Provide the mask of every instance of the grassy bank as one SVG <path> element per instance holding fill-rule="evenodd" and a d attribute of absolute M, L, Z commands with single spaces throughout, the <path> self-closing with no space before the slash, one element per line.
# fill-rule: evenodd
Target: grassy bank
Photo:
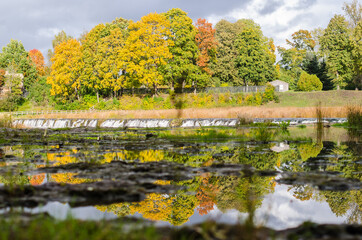
<path fill-rule="evenodd" d="M 279 98 L 279 103 L 272 102 L 267 104 L 268 107 L 308 107 L 315 106 L 320 100 L 323 106 L 331 107 L 340 106 L 345 106 L 353 104 L 362 104 L 362 91 L 356 91 L 338 90 L 340 91 L 334 90 L 336 91 L 326 91 L 304 92 L 292 92 L 276 93 Z"/>
<path fill-rule="evenodd" d="M 136 97 L 126 96 L 116 101 L 111 101 L 100 103 L 106 106 L 107 110 L 82 113 L 69 113 L 21 116 L 25 118 L 95 118 L 99 119 L 120 118 L 175 118 L 179 117 L 184 118 L 235 118 L 239 117 L 262 118 L 304 117 L 316 117 L 315 112 L 315 107 L 319 101 L 321 102 L 323 117 L 347 117 L 348 112 L 345 106 L 362 104 L 362 91 L 340 91 L 316 92 L 293 92 L 277 93 L 279 101 L 272 101 L 261 105 L 260 99 L 256 102 L 252 102 L 259 97 L 240 94 L 187 94 L 183 96 L 182 109 L 180 110 L 175 109 L 175 102 L 171 101 L 168 95 L 162 97 L 142 99 L 141 97 Z M 32 106 L 29 102 L 19 109 L 23 111 L 44 110 L 41 108 Z M 49 110 L 55 109 L 48 106 L 43 108 Z M 114 109 L 112 104 L 116 104 L 118 107 Z"/>

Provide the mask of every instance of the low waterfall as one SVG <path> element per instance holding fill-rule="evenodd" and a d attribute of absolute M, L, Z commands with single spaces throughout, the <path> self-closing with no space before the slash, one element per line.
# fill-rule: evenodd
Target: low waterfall
<path fill-rule="evenodd" d="M 73 128 L 84 127 L 93 128 L 97 127 L 106 128 L 167 128 L 174 127 L 187 128 L 210 127 L 216 127 L 220 126 L 227 127 L 235 127 L 239 125 L 239 120 L 235 118 L 212 118 L 208 119 L 136 119 L 109 119 L 105 120 L 91 119 L 18 119 L 13 121 L 13 126 L 19 128 L 36 128 L 40 129 L 53 128 Z M 290 121 L 290 125 L 311 124 L 315 124 L 318 120 L 315 118 L 272 118 L 264 119 L 256 118 L 253 123 L 270 122 L 278 124 Z M 337 123 L 342 123 L 348 120 L 345 118 L 324 118 L 323 122 L 332 124 Z"/>
<path fill-rule="evenodd" d="M 78 119 L 74 120 L 70 119 L 19 119 L 13 121 L 13 126 L 19 128 L 35 128 L 39 129 L 54 128 L 54 129 L 59 128 L 68 128 L 87 127 L 97 127 L 98 121 L 99 120 L 93 119 Z"/>
<path fill-rule="evenodd" d="M 282 122 L 290 122 L 290 125 L 301 125 L 316 124 L 318 120 L 317 118 L 255 118 L 254 121 L 254 123 L 268 122 L 279 124 Z M 322 122 L 325 123 L 333 124 L 338 123 L 342 123 L 347 122 L 347 119 L 345 118 L 323 118 Z"/>
<path fill-rule="evenodd" d="M 138 119 L 120 120 L 111 119 L 103 121 L 100 125 L 100 127 L 107 128 L 121 128 L 125 127 L 130 128 L 166 128 L 170 127 L 170 122 L 173 120 L 167 119 Z"/>
<path fill-rule="evenodd" d="M 192 127 L 208 127 L 217 126 L 234 127 L 237 125 L 238 121 L 238 119 L 187 119 L 183 120 L 181 126 L 179 126 L 183 128 Z"/>

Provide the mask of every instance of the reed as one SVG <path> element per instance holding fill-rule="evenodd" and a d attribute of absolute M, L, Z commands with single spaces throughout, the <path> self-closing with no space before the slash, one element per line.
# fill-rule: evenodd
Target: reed
<path fill-rule="evenodd" d="M 247 107 L 238 107 L 216 108 L 192 108 L 182 109 L 182 118 L 236 118 L 240 117 L 255 118 L 315 118 L 315 107 L 261 107 L 249 106 Z M 167 109 L 165 110 L 115 110 L 94 112 L 78 113 L 45 114 L 41 115 L 21 116 L 23 118 L 37 118 L 70 119 L 83 118 L 92 119 L 113 119 L 136 118 L 161 118 L 165 119 L 172 118 L 177 118 L 180 114 L 180 109 Z M 325 117 L 347 117 L 347 109 L 344 107 L 320 107 Z"/>
<path fill-rule="evenodd" d="M 317 141 L 318 143 L 322 143 L 323 135 L 323 121 L 324 113 L 322 109 L 322 105 L 321 102 L 318 102 L 315 109 L 315 112 L 317 120 Z"/>
<path fill-rule="evenodd" d="M 362 128 L 362 105 L 358 106 L 359 105 L 350 105 L 346 107 L 347 116 L 348 124 L 348 125 L 352 127 Z"/>

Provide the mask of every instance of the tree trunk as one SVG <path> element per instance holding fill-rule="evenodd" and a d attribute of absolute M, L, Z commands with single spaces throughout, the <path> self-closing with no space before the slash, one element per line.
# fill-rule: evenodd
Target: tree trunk
<path fill-rule="evenodd" d="M 98 89 L 96 94 L 97 96 L 97 101 L 99 104 L 99 90 Z"/>
<path fill-rule="evenodd" d="M 80 99 L 79 92 L 78 91 L 76 87 L 75 86 L 75 91 L 77 96 L 78 102 Z"/>
<path fill-rule="evenodd" d="M 171 81 L 171 91 L 174 91 L 174 83 L 175 82 Z"/>
<path fill-rule="evenodd" d="M 153 96 L 154 97 L 155 97 L 157 93 L 157 87 L 155 83 L 153 85 L 154 90 L 153 88 L 154 91 Z"/>

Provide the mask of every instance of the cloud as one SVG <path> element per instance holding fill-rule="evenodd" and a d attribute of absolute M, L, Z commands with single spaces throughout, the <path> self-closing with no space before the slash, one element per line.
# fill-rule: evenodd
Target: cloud
<path fill-rule="evenodd" d="M 321 27 L 325 28 L 334 14 L 341 13 L 342 4 L 340 0 L 273 0 L 269 1 L 259 0 L 254 0 L 243 8 L 237 8 L 224 15 L 218 15 L 214 14 L 209 16 L 208 19 L 215 24 L 222 19 L 226 19 L 233 22 L 243 18 L 252 19 L 261 26 L 262 29 L 265 36 L 273 38 L 276 45 L 285 46 L 285 40 L 291 36 L 295 32 L 301 29 L 313 30 L 314 28 Z"/>
<path fill-rule="evenodd" d="M 227 4 L 218 0 L 135 0 L 131 1 L 125 0 L 105 0 L 101 1 L 97 0 L 36 0 L 32 1 L 26 0 L 14 0 L 10 1 L 0 1 L 0 9 L 3 9 L 0 19 L 0 46 L 4 46 L 10 42 L 10 38 L 22 41 L 27 50 L 35 48 L 45 51 L 51 47 L 51 41 L 56 33 L 63 30 L 68 34 L 75 37 L 79 37 L 82 32 L 89 30 L 96 25 L 100 23 L 110 22 L 117 17 L 121 17 L 137 21 L 143 16 L 151 12 L 164 12 L 171 8 L 180 8 L 189 13 L 189 16 L 195 20 L 198 18 L 204 18 L 212 14 L 225 15 L 233 9 L 242 7 L 252 0 L 228 0 Z"/>
<path fill-rule="evenodd" d="M 56 33 L 62 30 L 74 37 L 79 37 L 84 31 L 88 31 L 97 24 L 111 21 L 117 17 L 121 17 L 137 21 L 143 16 L 151 12 L 164 12 L 171 8 L 180 8 L 188 13 L 192 19 L 205 18 L 215 24 L 221 19 L 226 19 L 230 21 L 235 21 L 241 18 L 251 18 L 261 26 L 265 35 L 274 38 L 277 44 L 280 44 L 295 31 L 301 29 L 312 29 L 316 27 L 325 27 L 334 13 L 340 13 L 342 5 L 341 0 L 228 0 L 227 2 L 218 0 L 135 0 L 131 1 L 125 0 L 86 0 L 32 0 L 14 0 L 10 1 L 0 1 L 0 7 L 3 11 L 0 17 L 0 47 L 4 46 L 14 39 L 22 41 L 27 50 L 36 48 L 45 53 L 51 46 L 52 39 Z"/>
<path fill-rule="evenodd" d="M 269 14 L 275 12 L 278 8 L 284 4 L 284 1 L 278 0 L 269 0 L 271 1 L 266 1 L 265 4 L 262 9 L 258 11 L 259 14 L 264 15 Z"/>

